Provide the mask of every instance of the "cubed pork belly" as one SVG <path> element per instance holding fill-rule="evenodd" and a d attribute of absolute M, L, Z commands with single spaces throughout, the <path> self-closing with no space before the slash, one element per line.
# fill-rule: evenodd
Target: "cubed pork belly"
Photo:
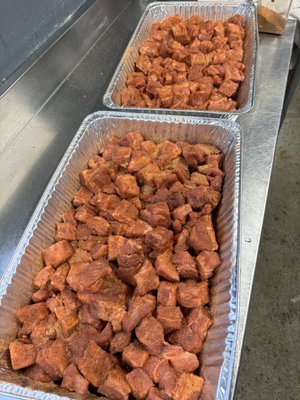
<path fill-rule="evenodd" d="M 155 262 L 155 268 L 158 275 L 163 278 L 170 281 L 174 282 L 179 281 L 179 274 L 175 266 L 172 262 L 172 255 L 171 250 L 168 250 L 158 255 Z"/>
<path fill-rule="evenodd" d="M 137 197 L 139 194 L 140 190 L 137 184 L 136 179 L 133 175 L 128 174 L 124 174 L 122 175 L 118 175 L 115 181 L 115 184 L 117 188 L 117 191 L 121 198 L 130 198 Z"/>
<path fill-rule="evenodd" d="M 179 252 L 176 252 L 172 257 L 172 262 L 175 266 L 179 274 L 182 278 L 191 279 L 197 279 L 198 277 L 198 272 L 196 267 L 196 263 L 194 259 L 190 254 L 188 251 L 183 251 Z"/>
<path fill-rule="evenodd" d="M 70 364 L 64 371 L 63 374 L 63 378 L 61 386 L 71 391 L 73 391 L 83 395 L 88 393 L 88 387 L 89 383 L 79 372 L 77 368 L 74 364 Z"/>
<path fill-rule="evenodd" d="M 173 395 L 174 400 L 198 400 L 201 394 L 204 381 L 203 377 L 194 375 L 194 374 L 183 373 L 178 377 Z"/>
<path fill-rule="evenodd" d="M 149 260 L 145 260 L 145 261 L 142 266 L 138 273 L 134 275 L 134 279 L 136 284 L 136 292 L 137 294 L 142 296 L 146 294 L 148 292 L 154 290 L 158 288 L 160 283 L 159 278 L 154 268 L 150 262 Z"/>
<path fill-rule="evenodd" d="M 57 339 L 53 341 L 48 341 L 38 352 L 36 362 L 50 377 L 55 380 L 63 377 L 64 370 L 66 369 L 69 363 L 67 354 L 66 349 L 66 345 L 62 339 Z"/>
<path fill-rule="evenodd" d="M 32 343 L 27 343 L 21 339 L 17 339 L 9 344 L 9 348 L 10 356 L 12 367 L 15 370 L 21 369 L 29 366 L 34 364 L 36 360 L 37 354 L 37 348 Z"/>
<path fill-rule="evenodd" d="M 216 239 L 215 232 L 213 227 L 212 220 L 210 215 L 204 215 L 197 220 L 191 231 L 189 239 L 190 245 L 198 252 L 203 250 L 210 251 L 214 251 L 218 249 L 218 244 Z"/>
<path fill-rule="evenodd" d="M 116 362 L 111 356 L 110 354 L 101 349 L 101 347 L 97 345 L 95 341 L 90 340 L 82 356 L 78 361 L 77 365 L 79 370 L 86 380 L 90 382 L 93 386 L 98 387 L 104 383 L 107 376 L 110 370 L 115 366 Z"/>
<path fill-rule="evenodd" d="M 136 399 L 141 400 L 145 398 L 149 392 L 150 389 L 153 385 L 153 383 L 149 377 L 146 373 L 142 368 L 136 368 L 126 375 L 126 380 L 130 386 L 132 393 L 135 397 Z"/>
<path fill-rule="evenodd" d="M 128 400 L 129 396 L 131 392 L 131 388 L 126 380 L 125 373 L 119 368 L 114 368 L 108 372 L 108 373 L 103 385 L 99 386 L 98 392 L 104 395 L 109 400 Z"/>
<path fill-rule="evenodd" d="M 122 355 L 122 361 L 128 365 L 133 368 L 143 367 L 148 359 L 149 358 L 149 354 L 141 344 L 136 340 L 124 348 Z"/>
<path fill-rule="evenodd" d="M 156 300 L 154 296 L 150 294 L 147 294 L 143 296 L 136 296 L 130 300 L 129 304 L 128 309 L 124 317 L 123 324 L 123 329 L 125 332 L 129 332 L 133 330 L 140 322 L 143 318 L 152 313 L 155 309 L 156 304 Z"/>
<path fill-rule="evenodd" d="M 159 305 L 157 308 L 157 313 L 156 317 L 163 327 L 165 334 L 167 334 L 174 330 L 182 328 L 181 327 L 182 321 L 183 319 L 183 315 L 180 309 L 180 307 L 168 306 Z"/>
<path fill-rule="evenodd" d="M 120 331 L 114 335 L 110 342 L 110 353 L 115 354 L 113 353 L 118 353 L 123 352 L 123 351 L 129 344 L 131 340 L 131 332 Z"/>
<path fill-rule="evenodd" d="M 158 288 L 157 297 L 157 301 L 158 305 L 169 306 L 176 306 L 177 300 L 177 293 L 178 283 L 174 282 L 165 281 L 161 281 Z"/>
<path fill-rule="evenodd" d="M 179 283 L 177 291 L 177 300 L 180 305 L 187 308 L 192 308 L 202 306 L 209 302 L 209 293 L 207 281 L 201 282 L 196 282 L 192 280 L 187 280 Z"/>
<path fill-rule="evenodd" d="M 146 243 L 150 246 L 156 251 L 161 252 L 165 251 L 172 245 L 173 241 L 173 232 L 163 227 L 159 226 L 146 233 L 145 238 L 146 239 Z"/>
<path fill-rule="evenodd" d="M 17 312 L 17 319 L 22 323 L 22 327 L 19 331 L 19 335 L 27 335 L 31 333 L 35 325 L 46 318 L 48 316 L 49 312 L 45 302 L 41 302 L 29 305 L 21 307 Z"/>
<path fill-rule="evenodd" d="M 160 322 L 152 316 L 147 316 L 149 317 L 145 317 L 135 330 L 135 333 L 140 342 L 143 344 L 148 352 L 153 355 L 158 355 L 161 351 L 164 338 L 164 333 L 163 328 Z"/>
<path fill-rule="evenodd" d="M 217 252 L 213 251 L 203 251 L 197 256 L 196 261 L 197 266 L 199 273 L 199 274 L 202 280 L 206 280 L 212 277 L 214 270 L 221 264 L 221 260 L 219 255 Z"/>
<path fill-rule="evenodd" d="M 74 252 L 72 247 L 68 241 L 66 240 L 62 240 L 58 242 L 49 247 L 44 250 L 43 249 L 43 254 L 44 260 L 46 265 L 51 265 L 54 267 L 56 267 L 66 261 L 73 253 Z"/>

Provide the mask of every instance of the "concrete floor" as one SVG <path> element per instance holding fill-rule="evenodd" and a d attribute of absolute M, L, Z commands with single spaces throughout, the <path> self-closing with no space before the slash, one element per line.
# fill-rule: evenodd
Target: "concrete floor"
<path fill-rule="evenodd" d="M 279 135 L 273 169 L 260 247 L 246 331 L 245 339 L 235 400 L 300 400 L 300 394 L 300 218 L 300 83 L 289 107 Z"/>

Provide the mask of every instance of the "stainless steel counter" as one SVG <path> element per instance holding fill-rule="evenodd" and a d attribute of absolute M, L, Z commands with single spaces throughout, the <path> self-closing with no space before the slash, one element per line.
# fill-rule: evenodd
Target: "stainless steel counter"
<path fill-rule="evenodd" d="M 86 115 L 96 110 L 105 109 L 102 103 L 102 97 L 122 53 L 147 3 L 145 0 L 131 1 L 114 0 L 114 9 L 98 0 L 91 7 L 35 64 L 0 100 L 0 216 L 0 274 L 2 275 L 15 249 L 44 189 L 81 122 Z M 240 281 L 242 295 L 239 300 L 239 308 L 240 316 L 238 336 L 237 359 L 234 369 L 234 382 L 236 381 L 256 262 L 276 143 L 279 127 L 296 25 L 296 21 L 288 21 L 286 33 L 282 36 L 260 35 L 260 43 L 257 68 L 257 79 L 255 105 L 252 111 L 238 120 L 243 130 L 242 145 L 242 175 Z M 86 25 L 86 20 L 93 21 L 90 27 Z"/>

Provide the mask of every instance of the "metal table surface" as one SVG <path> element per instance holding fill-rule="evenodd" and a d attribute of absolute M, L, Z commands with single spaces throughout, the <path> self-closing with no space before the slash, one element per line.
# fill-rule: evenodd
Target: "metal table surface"
<path fill-rule="evenodd" d="M 2 275 L 15 249 L 43 191 L 65 151 L 85 116 L 96 110 L 105 109 L 102 103 L 102 97 L 115 68 L 142 13 L 147 4 L 146 0 L 130 1 L 114 0 L 114 10 L 109 6 L 109 2 L 97 0 L 91 7 L 34 65 L 0 100 L 0 200 L 0 274 Z M 233 398 L 247 317 L 268 191 L 285 92 L 296 26 L 296 21 L 290 20 L 287 25 L 286 32 L 281 36 L 261 34 L 257 65 L 255 103 L 253 111 L 237 119 L 243 130 L 242 141 L 241 245 L 240 266 L 239 326 L 237 341 L 237 353 L 231 398 Z M 89 24 L 85 23 L 88 18 Z"/>

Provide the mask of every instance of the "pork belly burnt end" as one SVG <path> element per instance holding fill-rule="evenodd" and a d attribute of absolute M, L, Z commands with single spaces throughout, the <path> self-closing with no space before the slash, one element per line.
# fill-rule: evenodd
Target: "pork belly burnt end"
<path fill-rule="evenodd" d="M 68 390 L 84 395 L 96 390 L 110 400 L 146 399 L 165 400 L 180 398 L 199 399 L 204 381 L 198 375 L 202 348 L 212 321 L 209 309 L 210 295 L 210 279 L 221 262 L 213 224 L 221 193 L 224 174 L 222 170 L 223 154 L 214 146 L 205 144 L 173 143 L 167 140 L 157 144 L 150 140 L 145 141 L 140 132 L 134 131 L 119 138 L 111 137 L 99 153 L 88 160 L 88 169 L 81 174 L 81 187 L 74 196 L 73 207 L 64 212 L 56 226 L 55 243 L 43 251 L 44 265 L 33 280 L 35 290 L 31 298 L 34 303 L 21 307 L 16 314 L 20 325 L 16 338 L 9 346 L 12 368 L 25 371 L 27 377 L 44 382 L 53 382 Z M 185 65 L 183 59 L 188 58 L 183 45 L 169 38 L 163 45 L 163 52 L 171 51 L 169 59 L 162 66 L 163 58 L 155 61 L 148 55 L 153 70 L 162 79 L 173 79 L 177 85 L 172 92 L 183 100 L 187 89 L 182 83 Z M 193 50 L 202 45 L 205 57 L 210 55 L 207 39 L 193 39 Z M 161 44 L 171 32 L 171 26 L 176 20 L 171 17 L 169 31 L 156 31 Z M 175 67 L 175 74 L 160 76 L 163 66 Z M 142 76 L 132 75 L 132 83 L 140 86 Z M 204 36 L 210 32 L 200 28 L 196 19 L 193 24 L 199 27 L 199 34 Z M 157 50 L 152 42 L 144 51 L 150 53 Z M 227 72 L 237 79 L 239 74 L 232 68 Z M 189 36 L 198 30 L 187 30 Z M 179 36 L 181 26 L 175 30 Z M 187 90 L 198 90 L 192 86 Z"/>

